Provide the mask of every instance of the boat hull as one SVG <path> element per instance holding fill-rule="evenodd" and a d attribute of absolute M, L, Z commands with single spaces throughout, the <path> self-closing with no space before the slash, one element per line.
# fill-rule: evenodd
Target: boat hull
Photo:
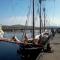
<path fill-rule="evenodd" d="M 46 48 L 46 52 L 47 50 L 51 48 L 48 47 L 49 43 L 50 35 L 49 37 L 45 39 L 42 45 L 38 45 L 30 44 L 28 45 L 20 44 L 19 49 L 16 51 L 23 57 L 25 58 L 23 59 L 29 60 L 30 59 L 31 60 L 32 60 L 36 59 L 39 54 L 44 50 L 45 51 L 44 49 Z M 34 59 L 31 59 L 32 57 Z M 29 58 L 29 59 L 25 59 L 28 58 Z M 44 46 L 46 45 L 46 47 Z"/>
<path fill-rule="evenodd" d="M 29 48 L 23 47 L 23 49 L 20 45 L 20 49 L 17 51 L 21 56 L 21 57 L 27 60 L 35 60 L 39 54 L 42 50 L 42 47 L 38 48 L 40 47 L 27 47 Z"/>

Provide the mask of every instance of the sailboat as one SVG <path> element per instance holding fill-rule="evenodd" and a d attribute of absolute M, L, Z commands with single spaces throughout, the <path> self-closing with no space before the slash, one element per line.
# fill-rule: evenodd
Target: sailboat
<path fill-rule="evenodd" d="M 2 26 L 0 24 L 0 38 L 3 38 L 4 33 L 2 29 Z"/>
<path fill-rule="evenodd" d="M 39 0 L 40 6 L 40 34 L 36 36 L 34 34 L 34 27 L 35 29 L 34 20 L 34 0 L 33 1 L 33 38 L 29 39 L 27 37 L 25 33 L 25 39 L 21 45 L 20 43 L 20 47 L 19 50 L 16 51 L 21 54 L 25 57 L 32 57 L 30 56 L 34 57 L 32 56 L 36 57 L 37 57 L 39 53 L 43 50 L 44 50 L 45 45 L 46 47 L 46 49 L 50 50 L 50 45 L 48 41 L 50 37 L 49 33 L 46 29 L 42 34 L 41 32 L 41 28 L 42 30 L 41 25 L 41 4 L 42 0 Z M 36 55 L 37 56 L 35 56 L 35 55 Z"/>

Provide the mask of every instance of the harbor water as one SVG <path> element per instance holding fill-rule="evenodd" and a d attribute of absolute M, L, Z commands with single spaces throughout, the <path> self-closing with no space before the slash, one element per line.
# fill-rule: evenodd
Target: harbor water
<path fill-rule="evenodd" d="M 0 60 L 21 60 L 20 56 L 17 54 L 17 50 L 19 47 L 17 44 L 14 44 L 14 43 L 0 42 Z M 14 36 L 14 33 L 13 32 L 5 32 L 4 37 L 6 37 L 6 38 L 12 38 Z M 16 36 L 19 36 L 19 38 L 22 38 L 20 37 L 21 35 L 18 35 L 22 33 L 20 33 L 17 35 L 17 33 L 15 33 L 16 34 Z"/>
<path fill-rule="evenodd" d="M 19 50 L 19 45 L 13 43 L 5 42 L 0 42 L 0 60 L 22 60 L 22 59 L 18 53 L 17 52 L 18 48 Z M 17 36 L 18 39 L 21 40 L 24 38 L 23 35 L 23 33 L 21 32 L 5 32 L 4 37 L 8 38 L 12 38 L 14 35 Z M 30 35 L 31 35 L 31 33 L 27 34 Z"/>

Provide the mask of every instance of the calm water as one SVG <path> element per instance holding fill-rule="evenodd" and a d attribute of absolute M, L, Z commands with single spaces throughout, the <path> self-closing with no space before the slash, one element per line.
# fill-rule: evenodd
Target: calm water
<path fill-rule="evenodd" d="M 17 49 L 19 49 L 19 46 L 13 43 L 1 42 L 0 43 L 0 60 L 22 60 L 22 59 L 18 53 L 17 54 Z M 11 37 L 15 35 L 19 38 L 18 39 L 22 40 L 23 38 L 23 33 L 19 32 L 14 33 L 12 32 L 5 32 L 4 37 L 11 38 L 13 38 Z M 31 33 L 27 34 L 29 35 L 31 35 Z M 30 37 L 31 37 L 32 36 L 30 36 Z"/>
<path fill-rule="evenodd" d="M 18 54 L 17 55 L 17 50 L 19 47 L 19 46 L 13 43 L 1 42 L 0 43 L 0 60 L 22 60 Z M 23 39 L 22 38 L 20 34 L 22 33 L 16 33 L 8 32 L 7 34 L 7 32 L 3 35 L 5 36 L 3 37 L 12 38 L 12 35 L 13 37 L 15 33 L 18 38 L 19 36 L 19 39 Z"/>

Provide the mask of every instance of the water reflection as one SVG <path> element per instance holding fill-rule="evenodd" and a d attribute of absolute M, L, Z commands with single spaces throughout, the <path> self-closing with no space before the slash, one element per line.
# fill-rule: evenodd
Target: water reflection
<path fill-rule="evenodd" d="M 19 45 L 17 45 L 13 43 L 1 42 L 0 43 L 0 60 L 33 60 L 33 57 L 27 58 L 22 57 L 21 54 L 17 53 L 18 48 L 19 50 Z M 12 38 L 15 34 L 19 40 L 22 40 L 23 38 L 23 33 L 21 32 L 14 33 L 12 32 L 5 32 L 4 37 L 8 38 Z M 29 35 L 31 34 L 30 32 Z"/>
<path fill-rule="evenodd" d="M 17 52 L 16 52 L 18 48 L 19 47 L 15 44 L 3 42 L 0 42 L 0 60 L 18 60 L 17 57 Z"/>

